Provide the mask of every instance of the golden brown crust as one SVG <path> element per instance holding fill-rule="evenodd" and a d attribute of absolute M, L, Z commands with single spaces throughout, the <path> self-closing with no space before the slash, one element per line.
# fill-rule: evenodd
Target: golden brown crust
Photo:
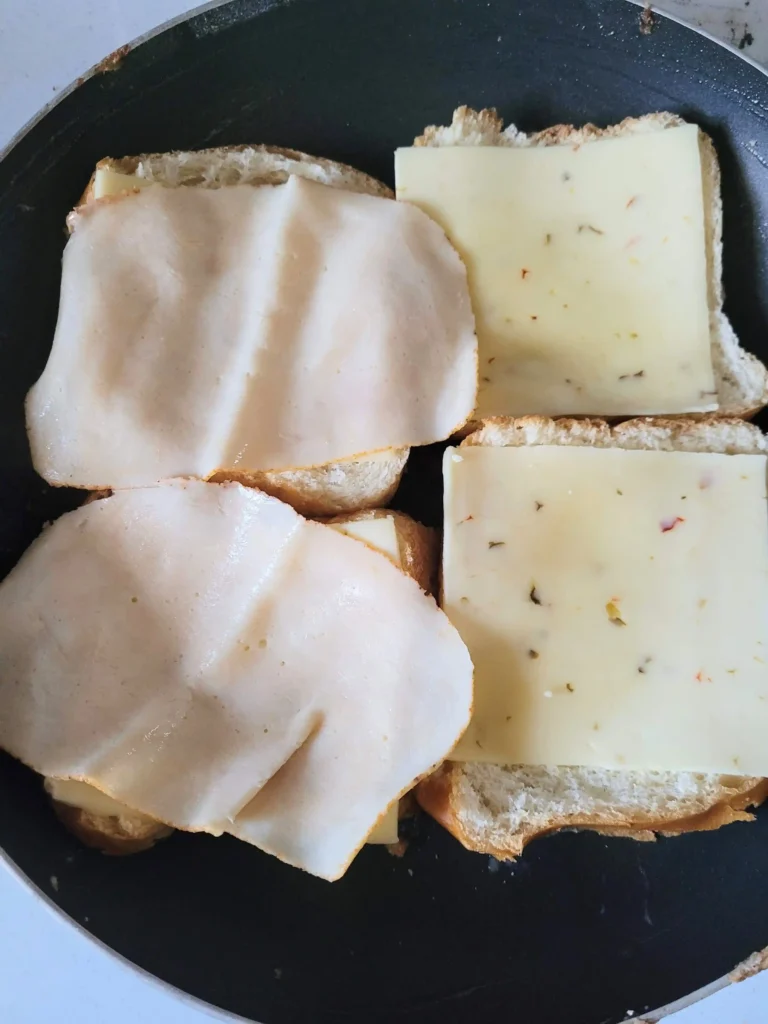
<path fill-rule="evenodd" d="M 170 835 L 173 829 L 159 822 L 151 820 L 143 816 L 122 815 L 118 816 L 95 815 L 76 807 L 52 799 L 51 803 L 57 816 L 64 826 L 87 846 L 98 849 L 107 854 L 116 856 L 129 855 L 150 849 L 158 841 Z"/>
<path fill-rule="evenodd" d="M 520 855 L 527 844 L 537 838 L 566 829 L 591 830 L 605 835 L 632 838 L 639 841 L 652 841 L 657 835 L 674 836 L 688 832 L 713 830 L 736 821 L 751 821 L 755 816 L 746 811 L 747 807 L 760 805 L 768 796 L 768 779 L 745 780 L 744 788 L 726 800 L 717 802 L 705 811 L 684 818 L 652 819 L 647 816 L 630 819 L 615 824 L 578 814 L 555 817 L 543 828 L 522 828 L 517 832 L 506 837 L 503 846 L 490 842 L 479 841 L 470 836 L 460 823 L 453 800 L 453 771 L 460 766 L 447 761 L 437 772 L 419 784 L 416 790 L 416 798 L 421 807 L 443 826 L 469 850 L 489 854 L 500 860 L 514 859 Z"/>
<path fill-rule="evenodd" d="M 647 440 L 652 438 L 655 447 L 661 450 L 694 450 L 690 443 L 699 439 L 695 450 L 722 451 L 729 453 L 747 453 L 768 451 L 768 440 L 759 428 L 745 422 L 742 417 L 724 417 L 714 413 L 683 417 L 657 416 L 634 417 L 615 424 L 601 418 L 554 418 L 538 415 L 515 417 L 498 416 L 475 422 L 476 429 L 462 440 L 461 446 L 524 446 L 542 444 L 571 444 L 600 447 L 636 448 L 639 440 L 642 447 L 651 447 Z M 726 439 L 721 448 L 717 447 L 718 439 Z"/>
<path fill-rule="evenodd" d="M 503 120 L 494 108 L 487 108 L 477 111 L 463 104 L 454 111 L 450 127 L 430 125 L 412 142 L 415 147 L 449 145 L 532 146 L 579 145 L 588 141 L 625 135 L 631 133 L 674 127 L 686 123 L 680 116 L 665 112 L 650 113 L 639 117 L 628 117 L 619 123 L 602 128 L 591 123 L 578 127 L 571 124 L 558 124 L 529 135 L 521 132 L 512 124 L 505 130 Z"/>

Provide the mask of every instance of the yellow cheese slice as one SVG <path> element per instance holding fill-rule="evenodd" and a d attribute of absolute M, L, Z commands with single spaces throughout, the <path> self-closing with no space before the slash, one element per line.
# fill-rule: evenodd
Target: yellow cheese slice
<path fill-rule="evenodd" d="M 716 772 L 768 776 L 768 516 L 765 456 L 537 446 L 529 447 L 448 449 L 445 458 L 444 608 L 468 645 L 475 666 L 476 694 L 473 720 L 452 758 L 488 762 Z"/>
<path fill-rule="evenodd" d="M 114 170 L 107 166 L 96 168 L 93 179 L 93 199 L 99 199 L 109 196 L 118 196 L 130 191 L 151 187 L 155 183 L 134 175 L 128 175 Z"/>
<path fill-rule="evenodd" d="M 683 126 L 572 145 L 518 147 L 468 146 L 403 148 L 396 153 L 397 197 L 416 204 L 441 224 L 467 264 L 480 344 L 480 388 L 476 415 L 667 413 L 717 408 L 710 347 L 703 189 L 698 127 Z"/>
<path fill-rule="evenodd" d="M 47 779 L 46 788 L 50 796 L 55 800 L 70 806 L 79 808 L 94 816 L 117 816 L 122 817 L 129 815 L 148 822 L 153 820 L 102 792 L 93 786 L 83 782 L 71 779 Z"/>
<path fill-rule="evenodd" d="M 361 541 L 383 553 L 402 569 L 402 564 L 397 533 L 393 516 L 383 516 L 378 518 L 351 520 L 329 524 L 337 531 Z"/>
<path fill-rule="evenodd" d="M 472 697 L 472 667 L 466 648 L 446 617 L 411 579 L 367 546 L 299 516 L 288 506 L 253 489 L 192 481 L 122 491 L 63 516 L 44 532 L 0 586 L 0 746 L 45 776 L 86 782 L 153 819 L 191 831 L 228 832 L 314 874 L 331 879 L 341 876 L 385 809 L 447 755 L 468 721 Z"/>
<path fill-rule="evenodd" d="M 349 192 L 293 176 L 282 186 L 146 188 L 113 201 L 80 206 L 64 255 L 59 318 L 48 364 L 26 400 L 27 424 L 35 468 L 50 482 L 90 488 L 143 486 L 174 477 L 208 478 L 218 470 L 285 470 L 316 466 L 377 451 L 423 444 L 447 437 L 470 417 L 477 396 L 477 345 L 464 265 L 438 226 L 418 210 L 387 199 Z"/>

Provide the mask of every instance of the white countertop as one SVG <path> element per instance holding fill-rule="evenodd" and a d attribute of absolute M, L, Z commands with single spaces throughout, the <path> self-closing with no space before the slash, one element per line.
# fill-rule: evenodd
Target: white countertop
<path fill-rule="evenodd" d="M 44 904 L 0 861 L 0 1023 L 13 1024 L 196 1024 L 224 1019 L 217 1013 L 130 968 Z M 0 0 L 0 149 L 55 94 L 120 45 L 197 5 L 184 0 Z M 743 52 L 768 65 L 768 0 L 664 0 L 656 5 L 739 47 Z M 667 1019 L 676 1024 L 765 1024 L 768 1020 L 768 972 L 724 989 Z M 628 1019 L 641 1017 L 645 1007 L 627 1007 Z"/>

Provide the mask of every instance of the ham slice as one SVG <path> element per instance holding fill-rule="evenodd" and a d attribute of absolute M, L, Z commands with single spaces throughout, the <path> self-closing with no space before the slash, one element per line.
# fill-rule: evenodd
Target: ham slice
<path fill-rule="evenodd" d="M 324 525 L 307 521 L 282 502 L 236 484 L 217 485 L 191 481 L 123 491 L 69 513 L 45 530 L 0 587 L 0 746 L 46 776 L 83 781 L 134 809 L 178 828 L 219 834 L 227 831 L 290 863 L 330 880 L 341 876 L 387 807 L 448 754 L 470 720 L 473 669 L 465 645 L 435 602 L 384 556 Z"/>
<path fill-rule="evenodd" d="M 75 215 L 75 230 L 65 249 L 58 324 L 48 365 L 27 398 L 27 424 L 35 467 L 50 483 L 92 488 L 144 486 L 173 477 L 208 478 L 218 470 L 280 470 L 311 467 L 380 450 L 426 444 L 446 438 L 465 423 L 476 405 L 477 349 L 465 268 L 440 227 L 412 205 L 334 188 L 293 176 L 284 185 L 154 188 L 88 203 Z"/>

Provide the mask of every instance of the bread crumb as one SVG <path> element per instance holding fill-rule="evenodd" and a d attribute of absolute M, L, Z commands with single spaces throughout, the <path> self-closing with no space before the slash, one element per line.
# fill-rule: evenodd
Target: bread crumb
<path fill-rule="evenodd" d="M 639 29 L 641 34 L 645 35 L 649 35 L 656 29 L 656 18 L 650 4 L 647 4 L 643 9 L 640 15 L 639 22 Z"/>
<path fill-rule="evenodd" d="M 59 892 L 59 884 L 58 877 L 54 875 L 50 875 L 50 883 L 52 888 L 55 892 Z"/>

